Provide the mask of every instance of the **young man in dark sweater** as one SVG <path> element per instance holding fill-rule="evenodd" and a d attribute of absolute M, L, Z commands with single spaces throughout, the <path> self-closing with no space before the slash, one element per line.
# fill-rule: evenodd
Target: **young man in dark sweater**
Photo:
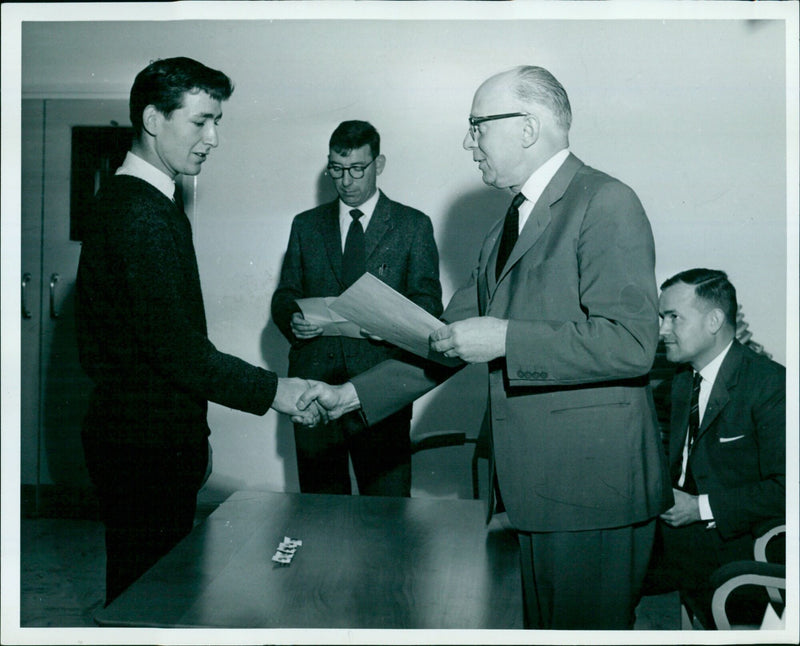
<path fill-rule="evenodd" d="M 95 384 L 82 434 L 87 467 L 98 494 L 106 533 L 106 606 L 190 531 L 196 508 L 196 496 L 207 470 L 209 429 L 206 418 L 208 401 L 262 416 L 271 407 L 299 422 L 312 423 L 319 419 L 316 407 L 300 412 L 295 405 L 306 384 L 301 379 L 279 379 L 275 374 L 217 350 L 209 340 L 191 230 L 174 180 L 179 174 L 197 175 L 212 149 L 218 145 L 217 128 L 222 115 L 221 105 L 234 89 L 227 75 L 183 57 L 155 61 L 137 75 L 130 94 L 130 115 L 135 137 L 124 163 L 99 191 L 93 210 L 88 214 L 77 278 L 77 332 L 81 364 Z"/>

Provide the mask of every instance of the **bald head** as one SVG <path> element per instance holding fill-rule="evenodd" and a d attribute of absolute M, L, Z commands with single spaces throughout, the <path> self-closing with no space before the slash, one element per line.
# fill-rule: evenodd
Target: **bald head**
<path fill-rule="evenodd" d="M 500 188 L 518 190 L 528 177 L 558 151 L 568 147 L 568 133 L 571 122 L 571 109 L 566 93 L 561 85 L 548 71 L 538 67 L 522 66 L 494 75 L 482 83 L 474 95 L 471 116 L 478 119 L 494 115 L 504 115 L 501 119 L 485 120 L 470 131 L 464 141 L 464 147 L 473 152 L 473 159 L 478 162 L 485 183 Z"/>

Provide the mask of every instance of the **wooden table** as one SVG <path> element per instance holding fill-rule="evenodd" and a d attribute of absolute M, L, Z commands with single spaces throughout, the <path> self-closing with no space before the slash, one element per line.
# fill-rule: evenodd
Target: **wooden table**
<path fill-rule="evenodd" d="M 481 501 L 463 500 L 244 492 L 236 492 L 186 538 L 114 602 L 94 616 L 99 625 L 118 626 L 261 628 L 397 628 L 522 629 L 522 600 L 516 535 L 494 523 L 485 527 L 485 506 Z M 276 565 L 271 559 L 285 535 L 303 541 L 289 566 Z"/>

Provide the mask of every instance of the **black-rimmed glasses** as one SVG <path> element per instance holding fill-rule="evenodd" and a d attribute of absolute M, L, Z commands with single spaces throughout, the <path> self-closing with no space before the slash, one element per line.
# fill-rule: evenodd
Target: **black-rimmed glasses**
<path fill-rule="evenodd" d="M 474 117 L 472 116 L 468 117 L 471 135 L 474 139 L 479 133 L 478 126 L 482 123 L 490 121 L 523 116 L 529 116 L 530 113 L 514 112 L 512 113 L 507 113 L 483 116 L 481 117 Z"/>
<path fill-rule="evenodd" d="M 374 159 L 367 164 L 363 165 L 355 165 L 347 167 L 336 164 L 328 163 L 327 170 L 330 176 L 335 179 L 339 179 L 343 177 L 345 171 L 347 171 L 353 179 L 359 179 L 363 177 L 366 169 L 376 160 Z"/>

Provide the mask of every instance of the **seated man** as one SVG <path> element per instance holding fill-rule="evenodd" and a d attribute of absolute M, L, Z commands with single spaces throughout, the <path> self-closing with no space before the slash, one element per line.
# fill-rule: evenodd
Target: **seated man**
<path fill-rule="evenodd" d="M 754 525 L 764 520 L 785 517 L 785 368 L 743 346 L 735 339 L 737 304 L 735 289 L 723 271 L 691 268 L 663 282 L 659 305 L 660 331 L 669 361 L 687 365 L 679 367 L 672 384 L 669 449 L 669 460 L 675 505 L 660 516 L 656 545 L 645 587 L 645 595 L 681 589 L 699 601 L 700 620 L 707 626 L 712 626 L 710 576 L 717 567 L 730 561 L 753 558 Z M 764 605 L 750 610 L 763 616 Z"/>

